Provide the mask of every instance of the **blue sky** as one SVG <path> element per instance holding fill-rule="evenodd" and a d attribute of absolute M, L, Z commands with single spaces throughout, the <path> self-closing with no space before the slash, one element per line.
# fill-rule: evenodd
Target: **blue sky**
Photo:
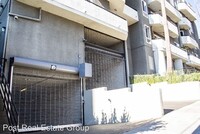
<path fill-rule="evenodd" d="M 200 0 L 187 0 L 187 2 L 191 4 L 196 13 L 198 18 L 196 22 L 198 29 L 198 34 L 200 39 Z"/>

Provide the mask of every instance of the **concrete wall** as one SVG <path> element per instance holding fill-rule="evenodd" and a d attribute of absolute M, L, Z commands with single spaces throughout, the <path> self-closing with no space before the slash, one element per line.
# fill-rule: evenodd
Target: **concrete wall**
<path fill-rule="evenodd" d="M 149 22 L 148 15 L 145 15 L 143 12 L 142 7 L 141 0 L 134 1 L 132 0 L 126 0 L 126 4 L 132 8 L 136 9 L 138 13 L 138 17 L 140 18 L 140 21 L 133 25 L 129 26 L 129 34 L 128 38 L 129 41 L 127 42 L 129 47 L 128 48 L 129 50 L 127 51 L 131 51 L 131 56 L 129 56 L 129 60 L 131 61 L 129 65 L 130 71 L 130 75 L 137 74 L 150 74 L 155 72 L 154 68 L 153 55 L 152 46 L 151 44 L 146 42 L 144 25 L 145 25 L 149 26 Z"/>
<path fill-rule="evenodd" d="M 158 118 L 162 116 L 163 114 L 162 103 L 160 91 L 159 89 L 152 90 L 149 85 L 145 84 L 137 84 L 132 86 L 133 90 L 129 88 L 114 90 L 107 91 L 107 88 L 103 87 L 85 91 L 84 97 L 85 101 L 85 108 L 84 114 L 85 112 L 85 125 L 102 124 L 112 123 L 129 122 L 134 122 Z"/>
<path fill-rule="evenodd" d="M 4 133 L 3 132 L 5 133 L 5 131 L 3 131 L 3 126 L 2 128 L 3 124 L 8 124 L 7 117 L 4 107 L 2 98 L 0 95 L 0 133 Z"/>
<path fill-rule="evenodd" d="M 3 53 L 4 47 L 4 42 L 7 26 L 8 11 L 9 3 L 4 9 L 1 14 L 0 19 L 0 58 L 3 58 L 4 51 Z M 3 101 L 1 95 L 0 96 L 0 133 L 3 133 L 3 127 L 2 129 L 3 124 L 8 124 L 7 117 L 3 104 Z M 0 66 L 1 64 L 1 59 L 0 61 Z M 5 131 L 4 132 L 5 134 Z"/>
<path fill-rule="evenodd" d="M 163 112 L 163 103 L 168 102 L 189 102 L 193 101 L 200 100 L 200 82 L 186 82 L 174 84 L 169 84 L 166 82 L 162 82 L 164 83 L 160 83 L 152 84 L 151 86 L 146 83 L 141 83 L 132 85 L 132 90 L 128 88 L 107 91 L 107 87 L 98 88 L 86 91 L 84 96 L 85 102 L 85 125 L 100 124 L 114 123 L 125 122 L 135 122 L 145 120 L 158 118 L 162 116 Z"/>
<path fill-rule="evenodd" d="M 84 53 L 84 45 L 83 41 L 84 35 L 84 26 L 79 24 L 57 16 L 51 14 L 47 12 L 42 11 L 42 21 L 36 21 L 25 19 L 19 17 L 15 20 L 13 16 L 9 16 L 8 32 L 6 52 L 6 57 L 8 60 L 8 64 L 10 58 L 16 56 L 46 61 L 57 63 L 74 66 L 79 66 L 79 63 L 83 63 L 85 58 Z M 39 16 L 39 9 L 34 8 L 23 4 L 14 0 L 12 0 L 11 12 L 17 14 L 29 17 L 38 18 Z M 80 95 L 78 96 L 76 95 L 76 103 L 80 103 L 79 98 L 80 100 Z M 0 122 L 5 122 L 6 118 L 0 118 Z M 9 67 L 7 63 L 6 73 L 7 75 Z M 81 93 L 78 91 L 73 89 L 73 93 Z M 0 117 L 6 115 L 2 112 L 0 112 Z M 82 113 L 78 112 L 74 113 L 79 115 Z M 74 94 L 70 93 L 70 96 L 75 96 Z M 76 85 L 79 87 L 81 85 Z M 69 98 L 70 99 L 73 97 Z"/>
<path fill-rule="evenodd" d="M 8 5 L 4 8 L 3 9 L 3 10 L 0 17 L 0 58 L 3 58 L 4 50 L 3 52 L 4 48 L 4 45 L 5 37 L 7 26 L 8 12 L 9 8 L 9 4 L 6 4 Z M 0 62 L 1 64 L 1 60 Z"/>
<path fill-rule="evenodd" d="M 180 102 L 193 101 L 200 100 L 200 82 L 186 82 L 174 84 L 169 84 L 165 82 L 164 83 L 160 83 L 154 84 L 151 86 L 154 88 L 160 88 L 162 92 L 162 96 L 163 102 Z"/>
<path fill-rule="evenodd" d="M 10 18 L 9 25 L 8 38 L 6 56 L 9 60 L 10 57 L 17 56 L 35 59 L 59 63 L 76 66 L 80 63 L 84 61 L 84 43 L 81 41 L 84 37 L 84 28 L 83 26 L 73 22 L 57 16 L 51 14 L 43 11 L 42 14 L 42 20 L 39 22 L 23 19 L 22 18 L 14 19 L 11 15 Z M 39 10 L 23 4 L 16 1 L 11 1 L 13 2 L 12 7 L 12 11 L 13 13 L 27 16 L 37 18 L 39 14 Z"/>

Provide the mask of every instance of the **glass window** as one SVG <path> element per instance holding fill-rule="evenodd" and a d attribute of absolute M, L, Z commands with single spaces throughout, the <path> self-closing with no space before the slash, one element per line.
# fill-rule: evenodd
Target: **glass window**
<path fill-rule="evenodd" d="M 142 1 L 142 7 L 143 13 L 145 16 L 148 15 L 148 10 L 147 3 L 143 0 Z"/>
<path fill-rule="evenodd" d="M 146 41 L 147 43 L 151 43 L 151 31 L 149 26 L 145 25 L 144 27 L 145 29 L 145 33 Z"/>

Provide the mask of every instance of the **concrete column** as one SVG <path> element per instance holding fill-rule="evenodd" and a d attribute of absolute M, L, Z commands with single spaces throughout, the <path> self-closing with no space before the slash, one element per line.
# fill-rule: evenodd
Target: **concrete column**
<path fill-rule="evenodd" d="M 174 63 L 175 69 L 177 71 L 181 73 L 182 75 L 183 71 L 183 60 L 181 59 L 176 59 Z"/>
<path fill-rule="evenodd" d="M 170 5 L 171 3 L 174 7 L 174 0 L 169 0 L 170 1 Z"/>
<path fill-rule="evenodd" d="M 156 49 L 154 52 L 154 56 L 156 71 L 156 73 L 161 75 L 165 75 L 166 73 L 166 61 L 164 53 L 162 50 Z"/>
<path fill-rule="evenodd" d="M 164 28 L 165 45 L 166 49 L 167 65 L 167 73 L 172 73 L 172 68 L 173 68 L 172 64 L 172 60 L 171 47 L 169 33 L 168 24 L 166 12 L 165 3 L 166 1 L 164 0 L 162 1 L 161 2 L 161 8 L 163 20 Z"/>

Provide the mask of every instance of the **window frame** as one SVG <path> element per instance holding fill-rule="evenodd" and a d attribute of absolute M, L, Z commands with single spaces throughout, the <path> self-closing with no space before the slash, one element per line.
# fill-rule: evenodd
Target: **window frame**
<path fill-rule="evenodd" d="M 141 0 L 141 4 L 142 8 L 143 16 L 148 17 L 148 9 L 147 2 L 145 0 Z"/>
<path fill-rule="evenodd" d="M 144 25 L 145 39 L 147 43 L 151 44 L 152 37 L 151 34 L 151 30 L 150 26 L 146 25 Z"/>

